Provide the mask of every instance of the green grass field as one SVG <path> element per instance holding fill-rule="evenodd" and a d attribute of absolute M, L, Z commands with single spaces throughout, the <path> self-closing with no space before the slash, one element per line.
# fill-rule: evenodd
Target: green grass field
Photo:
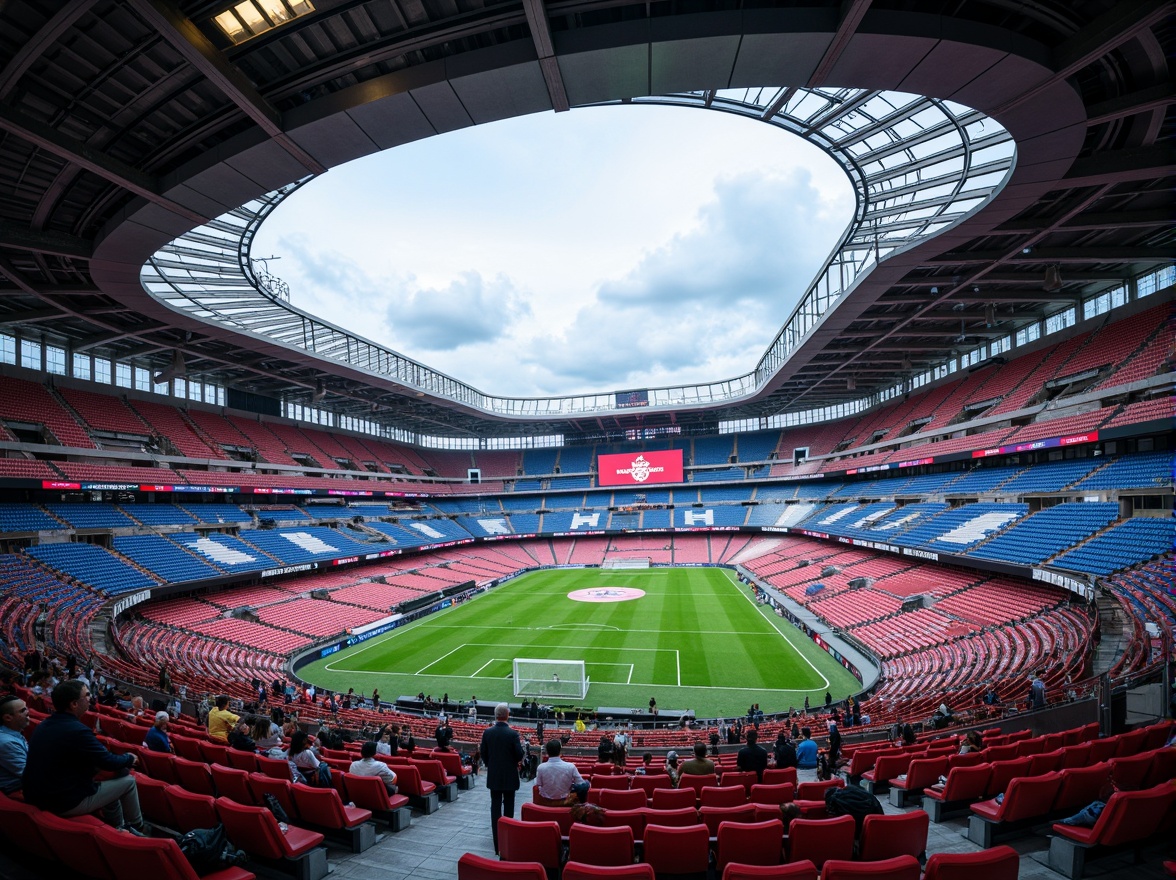
<path fill-rule="evenodd" d="M 651 570 L 553 570 L 526 574 L 455 608 L 435 614 L 302 668 L 300 675 L 318 685 L 343 692 L 350 687 L 368 694 L 376 686 L 385 700 L 423 691 L 438 698 L 446 692 L 454 702 L 475 695 L 481 700 L 513 700 L 511 682 L 513 658 L 584 660 L 591 684 L 584 707 L 645 707 L 652 696 L 663 710 L 692 709 L 701 717 L 741 713 L 757 701 L 767 713 L 801 705 L 807 694 L 815 706 L 829 689 L 837 699 L 857 690 L 857 680 L 795 628 L 754 602 L 750 592 L 728 570 L 707 568 Z M 567 598 L 572 591 L 605 588 L 641 589 L 646 595 L 629 601 L 590 603 Z M 581 701 L 544 699 L 548 702 L 580 705 Z"/>

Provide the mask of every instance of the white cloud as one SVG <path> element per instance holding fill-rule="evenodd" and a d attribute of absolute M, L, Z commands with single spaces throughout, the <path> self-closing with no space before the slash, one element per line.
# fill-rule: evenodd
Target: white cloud
<path fill-rule="evenodd" d="M 254 252 L 284 255 L 271 269 L 291 284 L 294 303 L 493 394 L 524 396 L 607 391 L 624 388 L 718 380 L 751 370 L 847 223 L 853 201 L 843 173 L 828 158 L 793 136 L 748 120 L 674 108 L 601 108 L 512 120 L 420 142 L 336 169 L 296 194 L 263 226 Z"/>

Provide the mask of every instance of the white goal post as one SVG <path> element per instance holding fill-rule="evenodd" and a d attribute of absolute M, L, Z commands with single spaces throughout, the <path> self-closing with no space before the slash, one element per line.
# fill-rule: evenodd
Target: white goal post
<path fill-rule="evenodd" d="M 513 662 L 513 688 L 515 697 L 571 698 L 581 700 L 585 698 L 590 684 L 583 660 L 548 660 L 515 658 Z"/>

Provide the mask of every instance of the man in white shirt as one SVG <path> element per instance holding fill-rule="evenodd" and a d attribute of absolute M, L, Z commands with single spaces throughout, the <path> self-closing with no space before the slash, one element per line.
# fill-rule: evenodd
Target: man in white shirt
<path fill-rule="evenodd" d="M 560 757 L 562 749 L 561 741 L 554 738 L 546 743 L 545 750 L 549 759 L 538 767 L 536 779 L 536 787 L 540 795 L 548 801 L 562 801 L 573 791 L 581 803 L 585 801 L 590 783 L 583 778 L 575 765 L 565 761 Z"/>
<path fill-rule="evenodd" d="M 396 774 L 388 765 L 376 759 L 377 745 L 374 741 L 365 741 L 361 747 L 361 759 L 353 762 L 350 766 L 348 773 L 361 776 L 376 776 L 383 780 L 390 796 L 397 793 L 396 780 Z"/>

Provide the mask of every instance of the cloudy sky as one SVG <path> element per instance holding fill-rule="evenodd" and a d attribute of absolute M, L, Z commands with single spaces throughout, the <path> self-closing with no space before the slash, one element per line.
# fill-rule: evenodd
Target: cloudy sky
<path fill-rule="evenodd" d="M 368 157 L 333 170 L 292 196 L 262 227 L 253 248 L 254 257 L 279 256 L 269 269 L 289 283 L 294 304 L 495 395 L 548 396 L 710 381 L 749 372 L 846 226 L 852 210 L 852 192 L 841 170 L 818 150 L 771 126 L 721 113 L 678 108 L 620 106 L 541 114 L 462 130 Z"/>

